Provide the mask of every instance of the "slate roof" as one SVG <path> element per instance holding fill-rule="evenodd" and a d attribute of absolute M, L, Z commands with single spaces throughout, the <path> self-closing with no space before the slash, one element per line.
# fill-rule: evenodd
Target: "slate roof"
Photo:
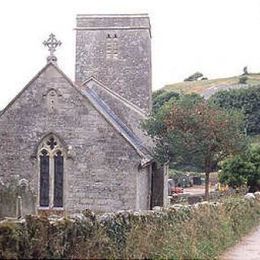
<path fill-rule="evenodd" d="M 94 90 L 87 87 L 85 89 L 80 91 L 90 100 L 90 101 L 98 111 L 102 113 L 102 114 L 114 127 L 136 150 L 138 153 L 143 159 L 141 162 L 142 166 L 143 166 L 148 163 L 152 160 L 150 153 L 143 143 L 142 141 L 134 132 L 129 129 L 127 125 L 122 122 L 122 121 L 110 108 Z"/>
<path fill-rule="evenodd" d="M 123 124 L 127 126 L 129 130 L 135 134 L 148 150 L 152 150 L 155 145 L 153 141 L 143 130 L 140 124 L 146 119 L 147 115 L 145 112 L 134 104 L 127 100 L 110 89 L 104 85 L 104 84 L 93 77 L 91 77 L 80 86 L 80 89 L 84 89 L 88 88 L 93 90 L 107 105 L 120 120 Z"/>

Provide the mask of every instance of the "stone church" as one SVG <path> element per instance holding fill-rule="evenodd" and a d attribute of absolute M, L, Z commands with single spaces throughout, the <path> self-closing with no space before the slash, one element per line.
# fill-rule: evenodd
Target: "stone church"
<path fill-rule="evenodd" d="M 0 114 L 0 177 L 4 184 L 14 175 L 19 179 L 19 183 L 29 187 L 35 196 L 28 198 L 24 192 L 19 198 L 19 207 L 22 207 L 22 214 L 45 212 L 61 212 L 76 213 L 88 208 L 95 211 L 145 210 L 157 205 L 164 205 L 166 191 L 164 183 L 167 178 L 164 167 L 158 166 L 151 156 L 152 141 L 143 133 L 140 124 L 151 110 L 151 31 L 149 18 L 147 14 L 133 15 L 78 15 L 76 30 L 76 49 L 75 82 L 68 78 L 61 70 L 54 52 L 60 43 L 52 33 L 44 45 L 49 48 L 50 54 L 47 59 L 47 63 L 41 70 L 10 103 Z"/>

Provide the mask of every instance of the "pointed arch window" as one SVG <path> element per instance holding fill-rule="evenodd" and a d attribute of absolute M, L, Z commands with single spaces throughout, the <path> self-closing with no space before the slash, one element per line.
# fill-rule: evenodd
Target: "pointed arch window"
<path fill-rule="evenodd" d="M 64 150 L 58 138 L 53 135 L 51 135 L 45 138 L 40 146 L 39 153 L 39 165 L 40 165 L 39 169 L 40 173 L 39 180 L 39 207 L 58 208 L 63 208 L 64 182 Z"/>
<path fill-rule="evenodd" d="M 61 151 L 59 149 L 54 156 L 54 197 L 53 204 L 54 202 L 54 207 L 63 207 L 63 180 L 64 162 L 64 158 Z"/>
<path fill-rule="evenodd" d="M 49 155 L 46 149 L 43 149 L 40 154 L 40 206 L 43 207 L 48 207 L 49 205 Z"/>

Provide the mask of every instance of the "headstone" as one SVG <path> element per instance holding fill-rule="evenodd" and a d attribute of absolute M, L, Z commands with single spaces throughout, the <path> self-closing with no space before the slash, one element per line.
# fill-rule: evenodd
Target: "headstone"
<path fill-rule="evenodd" d="M 21 196 L 19 196 L 17 197 L 16 206 L 16 215 L 19 220 L 22 216 L 22 200 Z"/>

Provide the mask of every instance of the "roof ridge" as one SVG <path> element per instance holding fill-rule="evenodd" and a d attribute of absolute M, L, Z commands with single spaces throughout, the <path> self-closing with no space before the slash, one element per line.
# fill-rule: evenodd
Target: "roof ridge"
<path fill-rule="evenodd" d="M 146 116 L 146 112 L 133 103 L 115 92 L 107 87 L 106 85 L 97 79 L 93 76 L 91 76 L 80 85 L 82 86 L 86 85 L 91 81 L 93 81 L 101 87 L 107 92 L 129 107 L 130 108 L 143 116 Z"/>

